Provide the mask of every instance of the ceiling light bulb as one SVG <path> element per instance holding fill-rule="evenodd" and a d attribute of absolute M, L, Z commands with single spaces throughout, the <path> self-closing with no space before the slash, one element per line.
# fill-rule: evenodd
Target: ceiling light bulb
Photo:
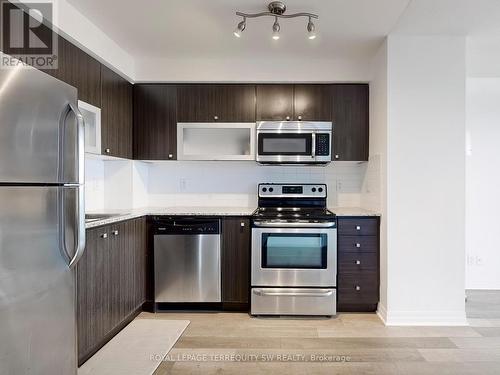
<path fill-rule="evenodd" d="M 273 25 L 273 33 L 272 37 L 274 40 L 278 40 L 280 37 L 279 33 L 280 29 L 280 25 L 279 25 L 277 17 L 275 17 L 275 21 Z"/>
<path fill-rule="evenodd" d="M 314 23 L 312 21 L 310 17 L 307 25 L 308 37 L 311 40 L 316 38 L 315 27 Z"/>
<path fill-rule="evenodd" d="M 239 23 L 238 23 L 237 27 L 233 33 L 235 36 L 236 37 L 240 38 L 241 37 L 241 33 L 245 30 L 246 26 L 246 22 L 245 18 Z"/>

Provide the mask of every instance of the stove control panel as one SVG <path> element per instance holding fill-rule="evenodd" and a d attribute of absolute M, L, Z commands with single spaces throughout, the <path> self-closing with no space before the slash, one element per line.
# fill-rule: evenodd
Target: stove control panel
<path fill-rule="evenodd" d="M 298 198 L 327 198 L 327 188 L 326 184 L 259 184 L 258 192 L 258 196 L 261 197 L 277 198 L 280 197 L 287 198 L 285 197 Z"/>

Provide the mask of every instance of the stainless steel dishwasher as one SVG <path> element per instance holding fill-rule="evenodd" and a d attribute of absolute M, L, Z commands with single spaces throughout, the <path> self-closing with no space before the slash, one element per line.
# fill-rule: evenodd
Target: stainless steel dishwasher
<path fill-rule="evenodd" d="M 155 303 L 172 302 L 221 302 L 221 271 L 220 220 L 205 218 L 170 218 L 165 219 L 159 218 L 155 219 L 154 234 L 154 249 Z"/>

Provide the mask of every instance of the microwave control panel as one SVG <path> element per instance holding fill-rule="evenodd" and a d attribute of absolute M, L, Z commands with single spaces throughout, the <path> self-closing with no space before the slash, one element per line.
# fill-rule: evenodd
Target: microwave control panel
<path fill-rule="evenodd" d="M 327 133 L 317 133 L 316 136 L 316 145 L 315 154 L 318 156 L 326 156 L 330 155 L 330 135 Z"/>

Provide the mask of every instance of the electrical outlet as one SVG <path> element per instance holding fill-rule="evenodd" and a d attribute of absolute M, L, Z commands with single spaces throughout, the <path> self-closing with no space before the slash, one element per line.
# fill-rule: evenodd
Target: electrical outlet
<path fill-rule="evenodd" d="M 185 192 L 187 189 L 187 179 L 185 178 L 180 178 L 179 184 L 180 188 L 181 193 L 182 192 Z"/>
<path fill-rule="evenodd" d="M 467 255 L 467 265 L 472 266 L 481 266 L 483 265 L 483 261 L 481 257 L 476 255 Z"/>

